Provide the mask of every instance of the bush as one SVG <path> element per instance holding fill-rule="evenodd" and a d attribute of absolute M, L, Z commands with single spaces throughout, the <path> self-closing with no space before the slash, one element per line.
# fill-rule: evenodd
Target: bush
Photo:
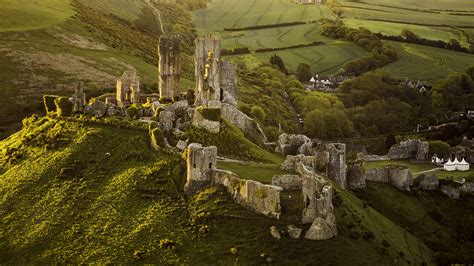
<path fill-rule="evenodd" d="M 450 152 L 450 145 L 447 143 L 443 141 L 438 140 L 436 141 L 430 141 L 429 144 L 429 151 L 431 156 L 433 156 L 435 154 L 440 157 L 445 157 L 449 156 Z"/>
<path fill-rule="evenodd" d="M 242 112 L 247 115 L 251 115 L 251 107 L 247 104 L 241 103 L 243 104 L 239 104 L 238 109 Z"/>
<path fill-rule="evenodd" d="M 253 106 L 251 109 L 251 113 L 252 117 L 256 118 L 257 120 L 262 121 L 265 119 L 266 115 L 265 111 L 260 107 L 258 106 Z"/>
<path fill-rule="evenodd" d="M 221 112 L 220 108 L 215 108 L 199 107 L 197 110 L 205 119 L 213 121 L 220 121 L 221 113 Z"/>
<path fill-rule="evenodd" d="M 72 111 L 73 107 L 72 103 L 70 102 L 68 98 L 64 97 L 60 97 L 56 99 L 55 98 L 54 102 L 56 106 L 56 109 L 58 116 L 64 117 L 68 117 L 72 115 Z"/>
<path fill-rule="evenodd" d="M 45 95 L 43 97 L 44 107 L 45 105 L 45 110 L 47 114 L 51 113 L 55 113 L 56 111 L 56 106 L 55 101 L 58 97 L 59 96 Z"/>
<path fill-rule="evenodd" d="M 134 119 L 138 118 L 138 108 L 133 106 L 129 106 L 131 107 L 127 108 L 126 113 L 127 117 L 130 119 Z"/>
<path fill-rule="evenodd" d="M 157 150 L 161 147 L 163 148 L 167 146 L 166 145 L 164 134 L 158 127 L 151 130 L 150 135 L 152 146 L 153 148 Z"/>

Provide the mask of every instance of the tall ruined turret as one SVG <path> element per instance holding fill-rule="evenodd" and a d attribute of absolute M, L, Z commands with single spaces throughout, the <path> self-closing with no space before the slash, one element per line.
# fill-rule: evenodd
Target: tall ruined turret
<path fill-rule="evenodd" d="M 221 70 L 220 63 L 220 40 L 211 36 L 196 38 L 195 66 L 196 86 L 195 90 L 196 100 L 196 105 L 205 105 L 210 101 L 221 101 L 220 70 Z"/>
<path fill-rule="evenodd" d="M 163 98 L 171 99 L 179 95 L 179 87 L 181 71 L 181 62 L 180 58 L 181 48 L 181 41 L 178 36 L 168 37 L 163 36 L 160 38 L 159 51 L 159 87 L 160 97 Z"/>

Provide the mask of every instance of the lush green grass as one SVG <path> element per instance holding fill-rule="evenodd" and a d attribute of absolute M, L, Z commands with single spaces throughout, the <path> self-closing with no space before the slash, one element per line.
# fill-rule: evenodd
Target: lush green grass
<path fill-rule="evenodd" d="M 272 176 L 279 175 L 291 174 L 290 172 L 284 171 L 280 169 L 280 164 L 268 164 L 256 163 L 244 164 L 232 162 L 218 162 L 218 168 L 234 172 L 240 177 L 244 179 L 248 179 L 258 181 L 263 183 L 270 184 L 272 180 Z"/>
<path fill-rule="evenodd" d="M 231 1 L 215 0 L 206 9 L 194 11 L 194 16 L 198 31 L 202 34 L 212 33 L 223 38 L 222 44 L 223 48 L 247 47 L 253 50 L 264 48 L 276 48 L 321 41 L 326 44 L 314 47 L 298 48 L 274 52 L 241 56 L 247 61 L 255 65 L 264 62 L 268 62 L 271 55 L 276 54 L 283 58 L 288 68 L 294 71 L 300 63 L 306 63 L 312 66 L 313 72 L 321 74 L 335 74 L 344 63 L 358 57 L 365 56 L 367 52 L 353 43 L 334 40 L 320 35 L 320 25 L 316 23 L 236 32 L 224 32 L 223 28 L 274 24 L 299 21 L 306 22 L 331 17 L 329 10 L 325 5 L 297 5 L 287 1 L 267 0 L 260 1 L 248 0 Z"/>
<path fill-rule="evenodd" d="M 185 179 L 184 162 L 181 158 L 155 152 L 149 146 L 149 139 L 146 132 L 43 119 L 33 120 L 27 122 L 24 129 L 0 143 L 0 148 L 16 149 L 23 155 L 2 167 L 5 171 L 0 174 L 0 264 L 107 263 L 204 264 L 220 263 L 225 264 L 265 264 L 265 257 L 269 255 L 276 264 L 306 264 L 317 261 L 335 265 L 354 264 L 358 265 L 377 264 L 390 264 L 394 262 L 421 264 L 422 260 L 430 264 L 433 253 L 422 243 L 417 244 L 417 239 L 389 220 L 366 206 L 352 194 L 336 187 L 335 203 L 339 237 L 326 241 L 293 240 L 287 237 L 277 241 L 270 236 L 269 227 L 274 225 L 283 230 L 288 224 L 286 219 L 275 220 L 252 212 L 233 202 L 231 196 L 219 189 L 211 188 L 193 197 L 185 198 L 181 191 Z M 412 245 L 420 247 L 410 253 Z M 231 247 L 236 249 L 235 255 L 231 253 Z"/>
<path fill-rule="evenodd" d="M 421 191 L 411 192 L 403 192 L 386 184 L 368 182 L 368 188 L 355 191 L 357 196 L 367 202 L 369 206 L 384 215 L 403 228 L 412 233 L 431 248 L 437 251 L 436 255 L 438 263 L 445 265 L 452 263 L 470 263 L 474 258 L 474 246 L 472 239 L 474 233 L 472 225 L 474 220 L 474 198 L 470 197 L 465 197 L 461 200 L 453 200 L 440 193 L 430 193 Z M 409 251 L 414 251 L 418 249 L 418 245 L 411 245 Z"/>
<path fill-rule="evenodd" d="M 216 134 L 210 133 L 204 129 L 200 129 L 192 127 L 187 130 L 186 133 L 191 142 L 200 143 L 206 146 L 217 146 L 219 155 L 234 159 L 276 163 L 280 163 L 284 160 L 280 155 L 266 150 L 247 139 L 242 131 L 227 121 L 222 118 L 220 132 Z"/>
<path fill-rule="evenodd" d="M 23 0 L 2 0 L 0 3 L 0 32 L 11 31 L 30 30 L 46 28 L 63 22 L 75 14 L 74 13 L 69 0 L 43 0 L 39 1 Z"/>

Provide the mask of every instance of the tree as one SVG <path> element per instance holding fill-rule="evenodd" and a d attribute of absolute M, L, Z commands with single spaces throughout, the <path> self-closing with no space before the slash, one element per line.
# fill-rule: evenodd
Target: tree
<path fill-rule="evenodd" d="M 308 64 L 304 63 L 300 63 L 297 68 L 297 76 L 299 81 L 302 82 L 308 82 L 312 77 L 311 66 Z"/>
<path fill-rule="evenodd" d="M 282 59 L 282 58 L 275 54 L 271 56 L 270 60 L 270 64 L 275 66 L 283 73 L 287 74 L 288 72 Z"/>
<path fill-rule="evenodd" d="M 419 37 L 414 33 L 408 30 L 404 29 L 401 33 L 400 36 L 406 40 L 410 42 L 412 42 L 417 41 Z"/>
<path fill-rule="evenodd" d="M 465 73 L 469 75 L 473 81 L 474 79 L 474 66 L 472 66 L 468 67 L 465 71 Z M 471 45 L 473 48 L 474 49 L 474 44 L 472 45 Z M 473 49 L 473 54 L 474 52 L 474 51 Z"/>
<path fill-rule="evenodd" d="M 397 141 L 394 135 L 393 134 L 389 134 L 386 139 L 385 144 L 386 149 L 389 150 L 393 145 L 397 144 Z"/>
<path fill-rule="evenodd" d="M 432 156 L 436 154 L 437 156 L 442 158 L 445 157 L 449 156 L 450 150 L 450 145 L 447 143 L 443 141 L 438 140 L 436 141 L 430 141 L 429 143 L 429 147 L 430 155 Z"/>

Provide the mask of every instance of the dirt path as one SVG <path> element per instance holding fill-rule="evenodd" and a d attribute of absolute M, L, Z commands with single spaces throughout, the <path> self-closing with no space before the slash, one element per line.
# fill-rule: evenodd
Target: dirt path
<path fill-rule="evenodd" d="M 161 18 L 161 14 L 159 10 L 152 4 L 151 0 L 145 0 L 145 1 L 149 6 L 149 7 L 153 9 L 153 10 L 157 15 L 160 24 L 160 28 L 162 33 L 166 38 L 167 35 L 164 29 L 163 23 Z"/>

